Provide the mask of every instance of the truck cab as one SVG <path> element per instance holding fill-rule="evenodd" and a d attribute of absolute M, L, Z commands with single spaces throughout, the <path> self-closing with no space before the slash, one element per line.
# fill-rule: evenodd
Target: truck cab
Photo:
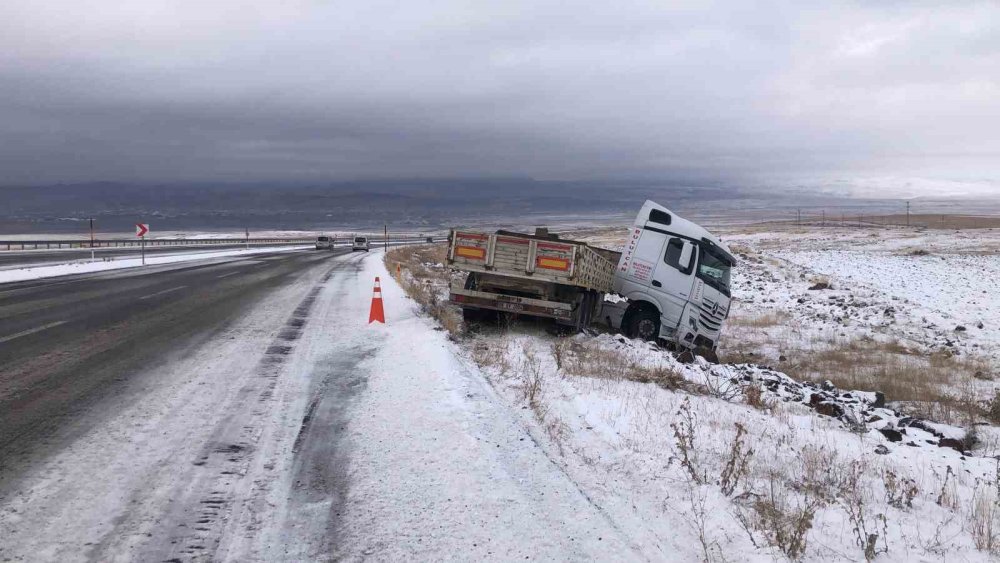
<path fill-rule="evenodd" d="M 728 247 L 702 227 L 682 218 L 668 209 L 651 201 L 646 201 L 636 218 L 618 264 L 613 283 L 615 293 L 627 299 L 627 305 L 617 323 L 628 336 L 651 340 L 659 338 L 690 348 L 714 349 L 718 342 L 723 321 L 728 317 L 731 302 L 730 273 L 736 261 Z"/>

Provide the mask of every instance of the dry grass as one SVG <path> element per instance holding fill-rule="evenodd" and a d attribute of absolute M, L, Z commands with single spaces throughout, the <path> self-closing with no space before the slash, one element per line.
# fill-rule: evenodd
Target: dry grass
<path fill-rule="evenodd" d="M 958 356 L 947 353 L 930 353 L 921 352 L 897 340 L 877 340 L 867 337 L 850 339 L 836 338 L 816 338 L 805 343 L 784 332 L 775 333 L 774 329 L 784 327 L 793 333 L 798 329 L 785 313 L 776 312 L 754 316 L 735 316 L 728 322 L 732 330 L 726 340 L 729 345 L 720 359 L 726 363 L 759 362 L 761 358 L 754 354 L 763 347 L 780 349 L 783 359 L 777 367 L 792 378 L 820 382 L 829 380 L 840 389 L 883 392 L 887 400 L 905 403 L 912 414 L 950 423 L 967 424 L 977 419 L 990 418 L 1000 419 L 1000 394 L 994 404 L 977 400 L 974 380 L 989 378 L 993 370 L 988 360 L 967 355 Z"/>
<path fill-rule="evenodd" d="M 423 310 L 438 321 L 453 336 L 459 336 L 464 329 L 460 309 L 447 301 L 447 294 L 451 279 L 450 270 L 444 266 L 447 249 L 444 245 L 428 245 L 402 246 L 389 251 L 383 259 L 387 268 L 408 295 L 421 306 Z"/>
<path fill-rule="evenodd" d="M 795 350 L 786 352 L 789 361 L 781 366 L 784 372 L 795 378 L 816 381 L 829 380 L 841 389 L 883 392 L 889 401 L 908 403 L 908 411 L 944 422 L 967 423 L 986 414 L 984 409 L 975 398 L 973 390 L 961 384 L 970 381 L 975 373 L 990 369 L 985 360 L 944 354 L 920 354 L 895 341 L 883 342 L 858 339 L 812 350 Z"/>
<path fill-rule="evenodd" d="M 510 371 L 511 367 L 509 358 L 507 354 L 508 342 L 505 336 L 498 339 L 477 339 L 472 346 L 471 351 L 473 361 L 481 368 L 490 368 L 495 369 L 502 377 Z"/>
<path fill-rule="evenodd" d="M 765 411 L 769 411 L 773 409 L 775 405 L 774 400 L 768 399 L 762 386 L 757 383 L 745 386 L 742 390 L 745 403 L 750 406 L 758 410 Z"/>
<path fill-rule="evenodd" d="M 642 383 L 653 383 L 667 390 L 681 390 L 693 393 L 704 394 L 704 388 L 688 381 L 678 372 L 666 366 L 648 366 L 620 351 L 585 345 L 576 340 L 564 339 L 555 345 L 554 354 L 557 362 L 567 374 L 619 381 L 627 380 Z"/>
<path fill-rule="evenodd" d="M 791 561 L 800 560 L 807 549 L 808 533 L 812 529 L 814 516 L 825 506 L 824 500 L 811 494 L 809 489 L 803 489 L 803 495 L 795 494 L 780 475 L 771 473 L 762 493 L 747 495 L 737 500 L 734 516 L 747 533 L 752 543 L 756 546 L 760 545 L 761 539 L 767 545 L 776 549 Z"/>
<path fill-rule="evenodd" d="M 977 549 L 993 556 L 1000 556 L 1000 502 L 995 492 L 976 490 L 971 503 L 971 509 L 968 514 L 968 528 Z"/>
<path fill-rule="evenodd" d="M 747 328 L 757 330 L 770 328 L 778 326 L 787 326 L 790 322 L 792 318 L 790 314 L 783 311 L 775 311 L 766 313 L 754 315 L 734 315 L 726 321 L 726 325 L 727 329 L 742 328 Z"/>

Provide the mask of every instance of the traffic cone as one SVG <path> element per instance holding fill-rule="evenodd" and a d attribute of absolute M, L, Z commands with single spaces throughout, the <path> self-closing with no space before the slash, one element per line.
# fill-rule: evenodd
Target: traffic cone
<path fill-rule="evenodd" d="M 401 275 L 401 270 L 400 263 L 397 263 L 396 266 L 396 273 L 398 279 Z"/>
<path fill-rule="evenodd" d="M 383 304 L 380 285 L 380 281 L 379 277 L 376 277 L 370 311 L 369 324 L 377 321 L 384 324 L 385 320 Z"/>

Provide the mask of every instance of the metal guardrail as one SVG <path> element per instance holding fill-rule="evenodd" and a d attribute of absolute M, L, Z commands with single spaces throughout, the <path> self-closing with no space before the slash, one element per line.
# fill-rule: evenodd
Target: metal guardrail
<path fill-rule="evenodd" d="M 94 241 L 77 239 L 55 240 L 0 240 L 0 251 L 32 250 L 43 249 L 62 249 L 116 248 L 138 247 L 142 245 L 142 241 L 138 239 L 95 239 Z M 294 244 L 315 244 L 316 238 L 266 238 L 234 239 L 147 239 L 145 243 L 146 247 L 181 246 L 248 245 L 254 246 Z M 394 237 L 389 236 L 388 243 L 440 242 L 447 239 L 441 236 L 431 237 L 426 236 Z M 351 244 L 353 237 L 332 237 L 334 244 Z M 384 244 L 385 237 L 369 237 L 370 245 Z"/>

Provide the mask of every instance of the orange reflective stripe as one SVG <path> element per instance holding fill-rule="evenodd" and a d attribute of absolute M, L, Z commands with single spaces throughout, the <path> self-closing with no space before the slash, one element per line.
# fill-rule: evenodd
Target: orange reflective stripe
<path fill-rule="evenodd" d="M 455 246 L 455 253 L 456 255 L 468 258 L 483 259 L 485 258 L 485 249 L 467 246 Z"/>
<path fill-rule="evenodd" d="M 536 265 L 542 268 L 565 271 L 569 270 L 569 260 L 545 257 L 537 257 L 536 261 Z"/>

